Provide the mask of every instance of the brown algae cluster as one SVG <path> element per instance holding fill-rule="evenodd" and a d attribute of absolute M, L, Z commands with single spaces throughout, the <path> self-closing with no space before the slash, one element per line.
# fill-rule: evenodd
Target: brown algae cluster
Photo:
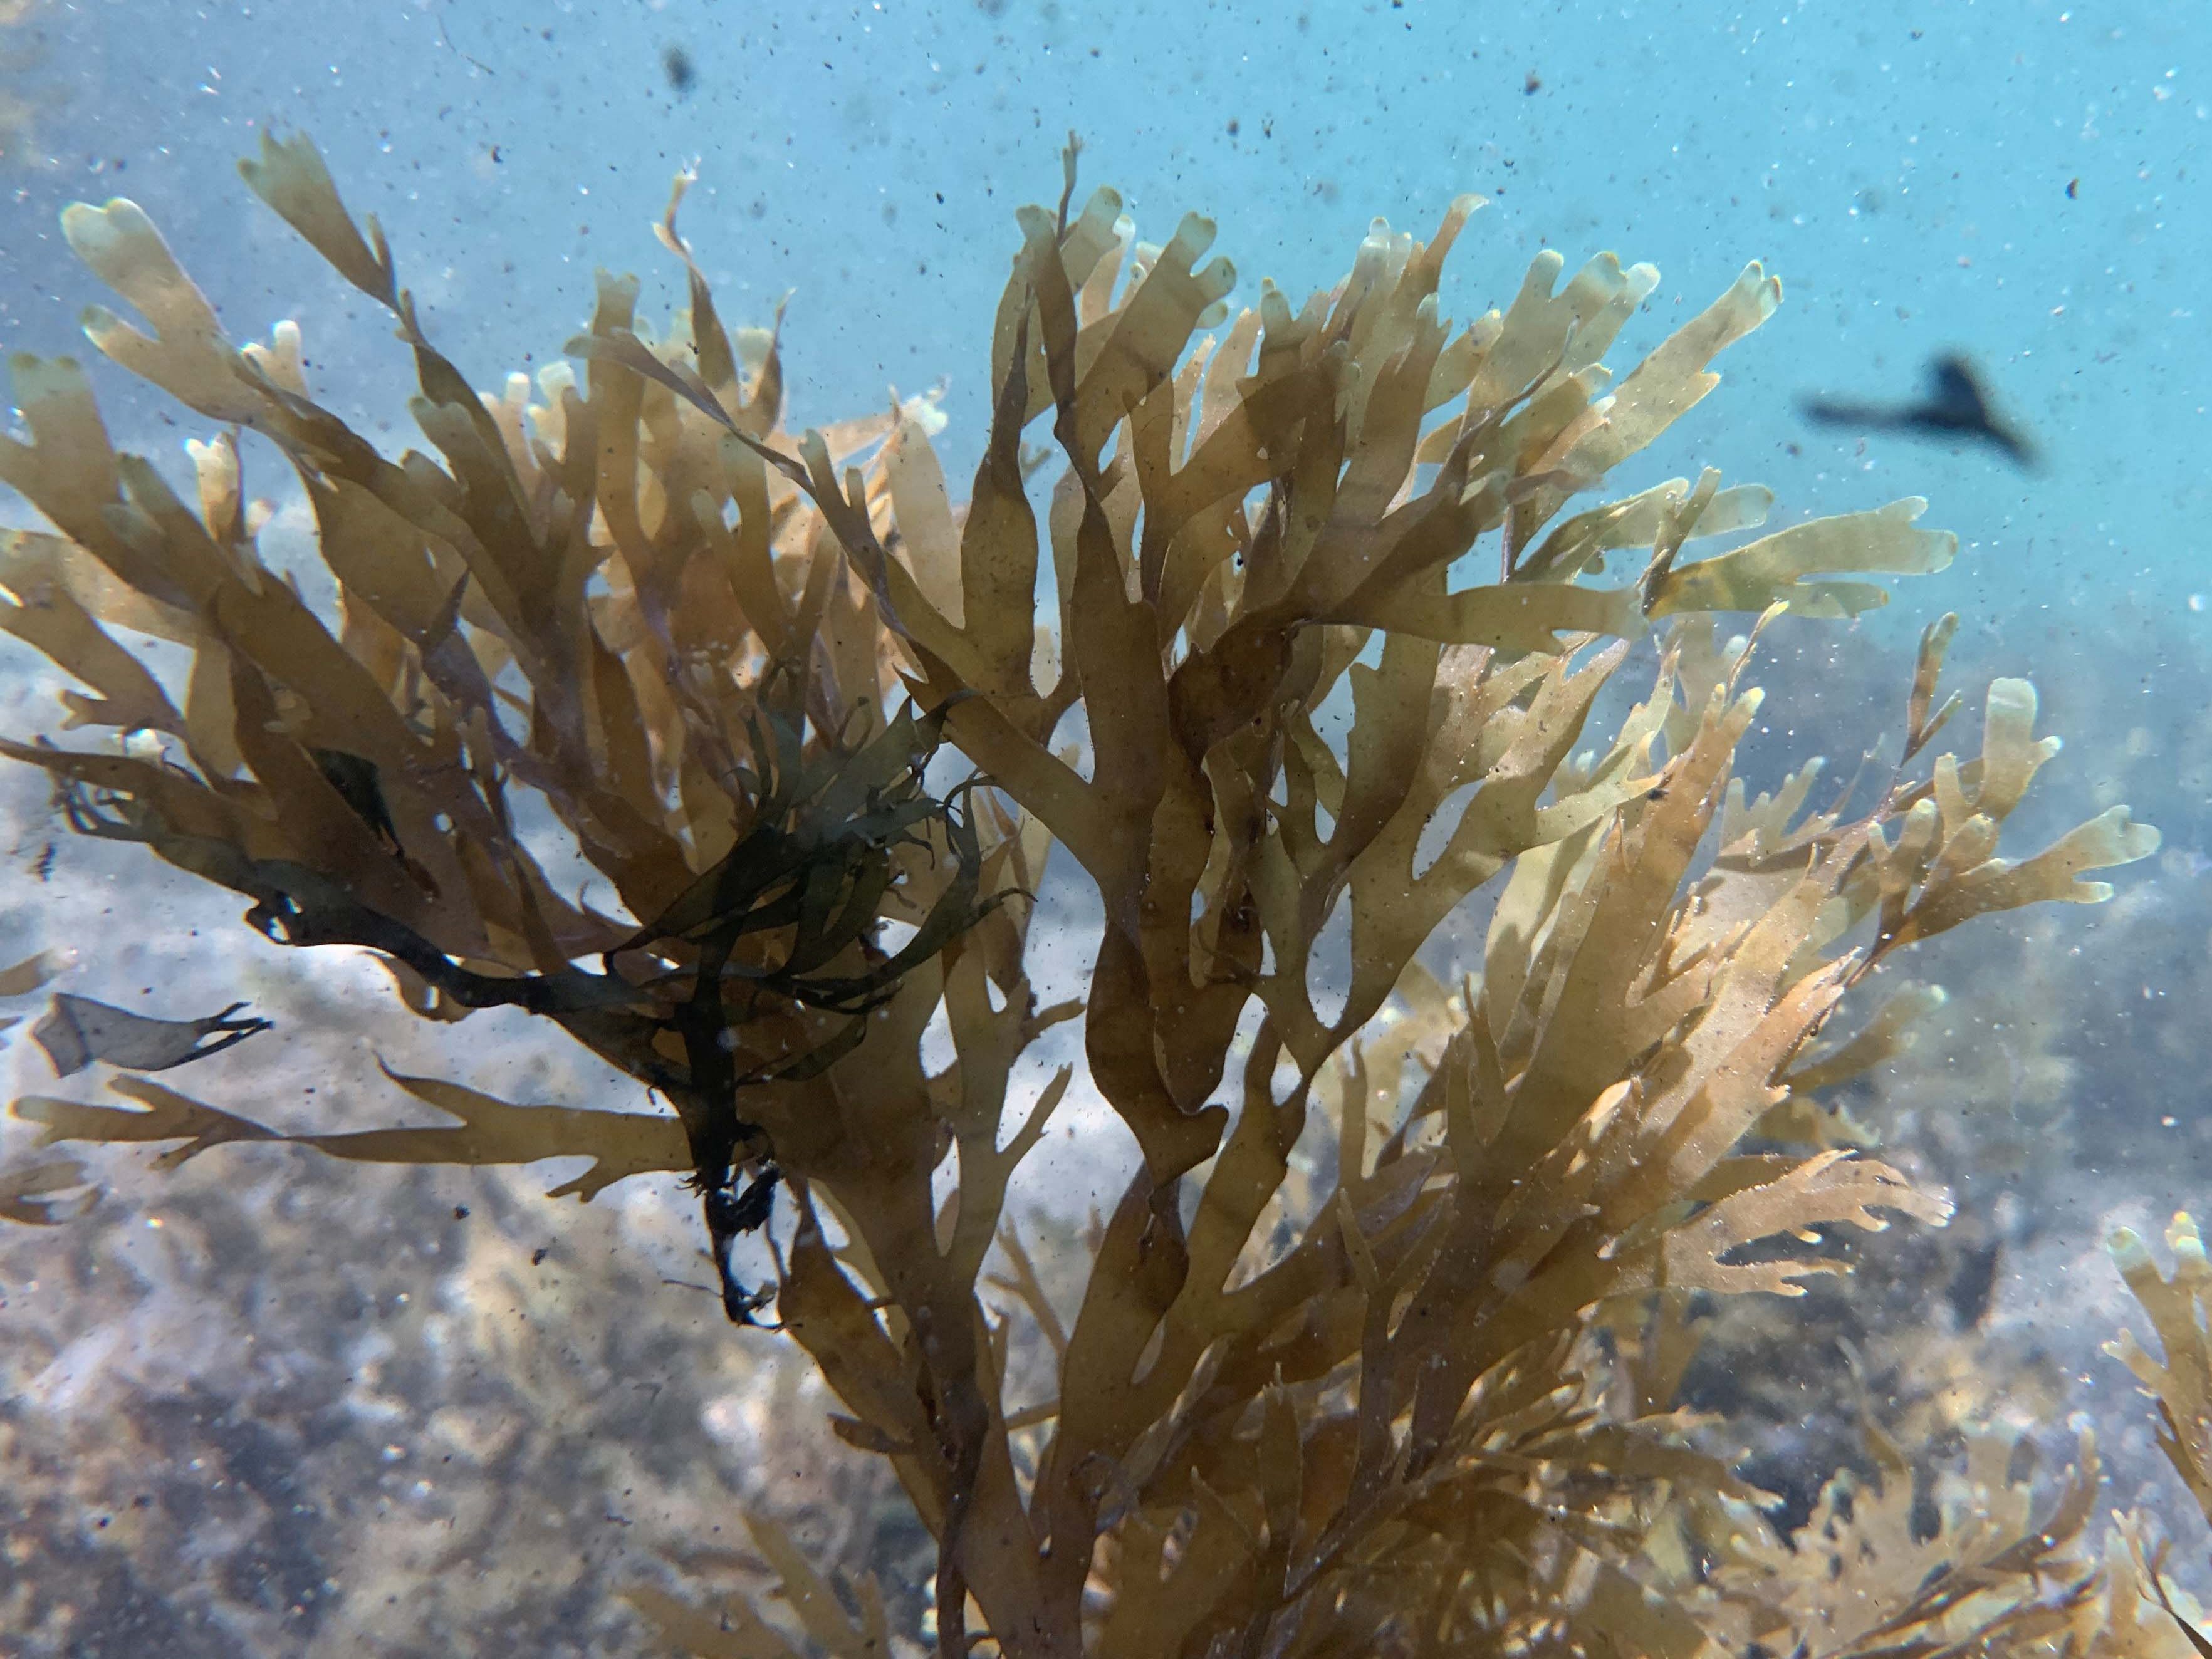
<path fill-rule="evenodd" d="M 2093 1547 L 2094 1450 L 2039 1504 L 2002 1437 L 1982 1436 L 1963 1474 L 1917 1492 L 1914 1452 L 1881 1443 L 1878 1480 L 1838 1477 L 1790 1539 L 1674 1395 L 1699 1340 L 1698 1298 L 1800 1292 L 1836 1231 L 1946 1219 L 1948 1200 L 1854 1150 L 1822 1092 L 1897 1054 L 1925 990 L 1863 1008 L 1851 993 L 1907 946 L 1995 911 L 2108 896 L 2090 872 L 2148 855 L 2157 836 L 2115 806 L 2021 861 L 1997 854 L 2000 830 L 2053 752 L 2025 681 L 1990 687 L 1975 756 L 1936 750 L 1948 619 L 1924 635 L 1894 771 L 1863 805 L 1808 809 L 1816 766 L 1753 800 L 1730 772 L 1761 699 L 1747 679 L 1765 619 L 1850 617 L 1952 555 L 1913 500 L 1759 535 L 1771 496 L 1707 474 L 1607 500 L 1604 480 L 1713 389 L 1712 358 L 1774 312 L 1779 286 L 1755 265 L 1618 382 L 1601 361 L 1657 275 L 1542 254 L 1510 307 L 1455 331 L 1437 307 L 1441 264 L 1478 202 L 1459 200 L 1428 242 L 1377 228 L 1334 290 L 1229 314 L 1232 275 L 1200 218 L 1140 246 L 1113 191 L 1029 210 L 991 343 L 992 430 L 964 506 L 952 501 L 921 404 L 793 439 L 773 334 L 726 331 L 668 210 L 660 235 L 690 270 L 689 311 L 664 337 L 638 322 L 635 282 L 605 277 L 576 360 L 483 395 L 427 338 L 374 222 L 356 224 L 309 143 L 266 139 L 246 181 L 354 286 L 391 311 L 415 360 L 423 451 L 392 461 L 313 399 L 294 328 L 239 349 L 135 204 L 70 210 L 70 244 L 145 322 L 90 315 L 93 344 L 208 420 L 192 503 L 107 439 L 82 371 L 67 359 L 11 364 L 25 438 L 0 439 L 0 477 L 54 526 L 0 541 L 1 623 L 89 689 L 66 696 L 67 744 L 20 734 L 0 749 L 51 774 L 70 822 L 240 893 L 270 939 L 375 951 L 410 1008 L 437 1022 L 501 1006 L 542 1016 L 671 1103 L 672 1117 L 524 1106 L 422 1079 L 407 1086 L 460 1127 L 288 1136 L 355 1160 L 490 1164 L 588 1155 L 581 1196 L 640 1171 L 690 1173 L 732 1321 L 778 1321 L 840 1401 L 836 1434 L 886 1462 L 936 1547 L 930 1618 L 898 1630 L 868 1580 L 837 1588 L 766 1522 L 752 1530 L 781 1592 L 704 1611 L 647 1582 L 631 1597 L 665 1646 L 703 1655 L 1024 1655 L 2188 1653 L 2139 1529 Z M 1006 1195 L 1073 1081 L 1015 1088 L 1024 1052 L 1066 1020 L 1140 1159 L 1118 1202 L 1058 1253 L 1030 1249 Z M 110 1103 L 19 1102 L 52 1142 L 170 1142 L 175 1158 L 273 1130 L 125 1070 Z M 258 556 L 234 430 L 273 442 L 304 489 L 338 601 L 325 616 Z M 1083 1001 L 1039 1007 L 1027 969 L 1036 890 L 1055 844 L 1103 901 Z M 529 822 L 549 817 L 618 903 L 563 896 Z M 1491 904 L 1480 951 L 1439 977 L 1437 928 L 1477 892 Z M 1591 710 L 1647 635 L 1654 683 L 1616 726 Z M 13 1176 L 18 1220 L 82 1173 L 64 1158 Z M 1349 983 L 1323 982 L 1323 930 L 1349 927 Z M 126 641 L 134 634 L 190 653 L 170 684 Z M 765 1240 L 760 1289 L 732 1264 Z"/>

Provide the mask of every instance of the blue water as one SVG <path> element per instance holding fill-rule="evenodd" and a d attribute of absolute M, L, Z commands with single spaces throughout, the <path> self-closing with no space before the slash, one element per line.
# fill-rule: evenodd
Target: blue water
<path fill-rule="evenodd" d="M 23 27 L 44 60 L 9 78 L 41 107 L 0 205 L 0 343 L 53 350 L 90 290 L 52 230 L 64 202 L 126 192 L 150 209 L 239 331 L 297 314 L 329 358 L 360 305 L 237 187 L 229 167 L 269 120 L 313 132 L 354 204 L 382 218 L 437 338 L 488 384 L 586 314 L 593 265 L 646 271 L 673 303 L 672 265 L 645 234 L 678 166 L 701 165 L 685 224 L 733 317 L 760 321 L 790 291 L 789 358 L 802 421 L 950 378 L 948 457 L 973 453 L 988 404 L 975 357 L 1013 246 L 1012 206 L 1056 193 L 1060 139 L 1080 131 L 1086 179 L 1122 188 L 1145 234 L 1164 237 L 1184 210 L 1212 216 L 1249 300 L 1263 275 L 1296 293 L 1334 280 L 1372 216 L 1424 233 L 1458 191 L 1492 198 L 1457 253 L 1446 303 L 1463 317 L 1510 295 L 1529 254 L 1548 241 L 1574 262 L 1607 247 L 1662 268 L 1652 322 L 1711 297 L 1753 257 L 1783 276 L 1785 313 L 1725 358 L 1723 400 L 1644 470 L 1711 463 L 1774 485 L 1784 514 L 1827 512 L 1921 492 L 1966 546 L 1956 571 L 1911 600 L 2017 615 L 2129 596 L 2166 613 L 2211 583 L 2197 534 L 2207 505 L 2204 262 L 2207 23 L 2185 5 L 1991 4 L 1462 7 L 1429 3 L 1231 6 L 1000 3 L 781 8 L 719 4 L 98 3 L 38 8 Z M 2027 479 L 1985 452 L 1840 438 L 1802 425 L 1792 397 L 1814 387 L 1904 396 L 1929 354 L 1948 346 L 1972 351 L 2050 456 L 2048 473 Z M 689 58 L 689 92 L 672 86 L 670 51 Z"/>

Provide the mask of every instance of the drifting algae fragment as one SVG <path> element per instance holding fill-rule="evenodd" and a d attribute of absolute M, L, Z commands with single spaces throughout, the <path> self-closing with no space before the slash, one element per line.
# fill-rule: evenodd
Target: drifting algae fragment
<path fill-rule="evenodd" d="M 1715 1653 L 1775 1638 L 1825 1654 L 2094 1628 L 2102 1603 L 2076 1559 L 2092 1455 L 2039 1526 L 2021 1492 L 1971 1523 L 1947 1490 L 1940 1546 L 1913 1529 L 1905 1466 L 1786 1540 L 1674 1397 L 1698 1340 L 1692 1297 L 1784 1294 L 1840 1269 L 1829 1236 L 1948 1218 L 1952 1200 L 1862 1152 L 1819 1093 L 1899 1054 L 1933 988 L 1899 994 L 1824 1048 L 1829 1022 L 1899 951 L 1990 912 L 2109 893 L 2085 873 L 2145 856 L 2157 837 L 2117 807 L 2023 861 L 1997 854 L 2002 826 L 2052 753 L 2024 681 L 1993 684 L 1977 757 L 1929 754 L 1946 626 L 1930 632 L 1905 708 L 1908 769 L 1857 814 L 1809 809 L 1817 763 L 1748 802 L 1733 772 L 1763 695 L 1749 680 L 1766 625 L 1853 617 L 1953 555 L 1914 498 L 1758 536 L 1772 497 L 1710 472 L 1566 511 L 1714 390 L 1716 355 L 1773 315 L 1780 286 L 1756 264 L 1614 384 L 1601 360 L 1657 280 L 1650 267 L 1540 256 L 1510 307 L 1455 329 L 1438 301 L 1444 258 L 1480 204 L 1462 198 L 1427 241 L 1377 226 L 1334 290 L 1230 313 L 1234 271 L 1197 216 L 1147 247 L 1110 190 L 1028 210 L 991 339 L 992 424 L 964 510 L 951 499 L 927 402 L 793 438 L 773 331 L 728 336 L 669 201 L 658 236 L 685 265 L 689 309 L 663 334 L 639 318 L 635 281 L 606 276 L 568 366 L 481 394 L 428 339 L 380 229 L 351 218 L 312 144 L 266 136 L 246 182 L 355 286 L 393 314 L 413 357 L 423 451 L 391 460 L 307 393 L 295 329 L 238 349 L 137 207 L 71 210 L 70 240 L 151 329 L 94 313 L 93 343 L 210 419 L 266 436 L 298 473 L 339 599 L 325 616 L 261 564 L 231 447 L 202 447 L 197 510 L 107 438 L 80 369 L 16 360 L 27 441 L 0 440 L 0 472 L 55 528 L 6 545 L 11 629 L 92 689 L 68 714 L 161 752 L 0 740 L 54 778 L 71 823 L 234 889 L 271 940 L 370 950 L 426 1018 L 509 1006 L 542 1017 L 672 1104 L 672 1116 L 518 1105 L 420 1077 L 393 1081 L 459 1126 L 296 1134 L 126 1077 L 120 1107 L 33 1097 L 15 1108 L 57 1142 L 300 1143 L 345 1159 L 494 1163 L 587 1153 L 580 1196 L 636 1172 L 689 1170 L 732 1320 L 774 1314 L 840 1400 L 836 1433 L 890 1465 L 937 1552 L 930 1637 L 941 1657 L 1343 1653 Z M 1134 1173 L 1066 1257 L 1030 1253 L 1007 1211 L 1012 1183 L 1073 1082 L 1021 1083 L 1047 1030 L 1079 1018 L 1088 1076 L 1134 1148 Z M 701 1616 L 650 1586 L 632 1602 L 666 1640 L 703 1654 L 882 1653 L 892 1635 L 872 1586 L 841 1590 L 757 1517 L 781 1603 Z M 1102 902 L 1082 1003 L 1040 1007 L 1030 978 L 1032 902 L 1054 842 Z M 1449 991 L 1422 961 L 1447 916 L 1486 889 L 1491 920 Z M 556 891 L 523 801 L 614 891 L 614 908 Z M 188 647 L 191 693 L 175 711 L 112 628 Z M 1632 659 L 1653 683 L 1608 732 L 1600 698 Z M 1712 613 L 1757 618 L 1745 642 L 1716 645 Z M 735 1265 L 761 1239 L 774 1277 L 754 1289 Z M 1332 928 L 1349 935 L 1349 973 L 1321 967 Z"/>
<path fill-rule="evenodd" d="M 53 996 L 47 1013 L 33 1026 L 32 1034 L 61 1077 L 75 1075 L 96 1060 L 119 1067 L 144 1071 L 165 1070 L 210 1056 L 271 1027 L 267 1020 L 239 1015 L 245 1004 L 237 1002 L 211 1016 L 181 1021 L 152 1018 L 64 992 Z"/>

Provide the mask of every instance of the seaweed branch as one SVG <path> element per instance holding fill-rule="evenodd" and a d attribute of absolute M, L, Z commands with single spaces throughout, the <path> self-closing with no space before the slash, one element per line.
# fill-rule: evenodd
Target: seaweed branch
<path fill-rule="evenodd" d="M 992 426 L 965 505 L 946 487 L 929 399 L 797 437 L 782 431 L 777 331 L 726 331 L 670 202 L 658 235 L 685 269 L 689 309 L 663 333 L 638 317 L 635 280 L 605 276 L 572 360 L 482 393 L 431 341 L 375 222 L 356 222 L 311 143 L 264 137 L 252 188 L 400 327 L 428 449 L 391 460 L 310 394 L 296 327 L 240 349 L 135 204 L 70 209 L 70 242 L 145 321 L 91 315 L 92 343 L 216 425 L 263 434 L 290 464 L 340 597 L 325 616 L 261 561 L 229 440 L 196 447 L 198 508 L 107 438 L 82 373 L 67 359 L 14 362 L 27 440 L 0 439 L 0 476 L 52 525 L 0 543 L 8 627 L 87 687 L 64 709 L 94 739 L 0 738 L 53 778 L 70 823 L 239 892 L 269 939 L 376 951 L 410 1010 L 439 1021 L 500 1006 L 538 1014 L 673 1105 L 674 1118 L 509 1103 L 425 1079 L 396 1080 L 459 1126 L 293 1135 L 137 1079 L 110 1082 L 130 1108 L 32 1097 L 15 1108 L 58 1141 L 306 1144 L 337 1158 L 483 1163 L 588 1151 L 585 1195 L 634 1172 L 689 1170 L 730 1320 L 774 1316 L 840 1398 L 839 1434 L 888 1461 L 938 1547 L 933 1641 L 945 1659 L 1370 1653 L 1979 1652 L 2093 1629 L 2112 1606 L 2079 1556 L 2094 1449 L 2041 1521 L 2004 1466 L 1978 1466 L 2002 1514 L 1944 1508 L 1937 1539 L 1915 1531 L 1911 1469 L 1825 1497 L 1810 1532 L 1775 1535 L 1753 1489 L 1672 1406 L 1692 1297 L 1790 1296 L 1839 1267 L 1826 1234 L 1948 1220 L 1952 1201 L 1853 1146 L 1820 1094 L 1904 1049 L 1937 990 L 1904 991 L 1838 1042 L 1822 1039 L 1875 965 L 1977 918 L 2041 902 L 2095 902 L 2157 837 L 2115 806 L 2023 860 L 1998 854 L 2004 824 L 2055 751 L 2025 680 L 1990 685 L 1978 756 L 1935 752 L 1948 618 L 1923 636 L 1898 775 L 1864 811 L 1808 810 L 1818 761 L 1750 801 L 1733 772 L 1764 696 L 1750 681 L 1763 629 L 1857 616 L 1954 555 L 1916 498 L 1766 532 L 1770 493 L 1706 471 L 1614 498 L 1607 479 L 1716 388 L 1715 358 L 1776 312 L 1780 284 L 1755 263 L 1618 380 L 1602 361 L 1658 281 L 1650 267 L 1539 256 L 1509 305 L 1455 327 L 1440 305 L 1445 258 L 1482 203 L 1461 198 L 1426 241 L 1377 226 L 1334 289 L 1231 312 L 1235 273 L 1196 215 L 1147 246 L 1109 189 L 1079 202 L 1072 137 L 1057 210 L 1029 207 L 990 343 Z M 1022 1245 L 1008 1194 L 1073 1081 L 1016 1082 L 1045 1030 L 1079 1017 L 1089 1079 L 1127 1135 L 1137 1167 L 1084 1249 L 1052 1261 Z M 1057 843 L 1103 907 L 1080 1006 L 1040 1007 L 1029 978 L 1031 898 Z M 753 1528 L 797 1621 L 822 1651 L 884 1652 L 880 1605 L 850 1611 L 773 1529 Z M 641 1592 L 646 1618 L 698 1652 L 798 1650 L 751 1609 L 725 1630 Z M 1486 889 L 1492 920 L 1449 989 L 1423 963 L 1443 920 Z M 42 1164 L 0 1192 L 6 1214 L 42 1222 L 79 1166 Z M 1656 641 L 1650 690 L 1608 730 L 1600 699 L 1642 639 Z M 131 633 L 190 651 L 180 699 L 139 660 Z M 611 909 L 554 890 L 556 851 L 605 877 Z M 758 1240 L 775 1272 L 757 1288 L 739 1271 Z M 947 750 L 979 772 L 940 789 Z"/>

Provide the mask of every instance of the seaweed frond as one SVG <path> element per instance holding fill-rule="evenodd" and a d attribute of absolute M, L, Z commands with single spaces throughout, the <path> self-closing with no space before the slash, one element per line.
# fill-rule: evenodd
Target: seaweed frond
<path fill-rule="evenodd" d="M 2157 836 L 2116 806 L 2022 861 L 1999 854 L 2002 829 L 2055 750 L 2024 680 L 1990 687 L 1978 757 L 1933 752 L 1947 623 L 1929 630 L 1905 704 L 1905 765 L 1862 809 L 1813 805 L 1817 763 L 1748 801 L 1735 763 L 1762 710 L 1754 652 L 1777 617 L 1848 618 L 1953 556 L 1914 498 L 1761 534 L 1771 496 L 1707 471 L 1612 499 L 1607 478 L 1715 389 L 1714 358 L 1775 312 L 1780 286 L 1756 264 L 1613 384 L 1603 358 L 1658 279 L 1650 267 L 1539 256 L 1510 304 L 1455 331 L 1438 306 L 1443 260 L 1480 203 L 1461 198 L 1426 242 L 1377 226 L 1334 290 L 1238 310 L 1204 218 L 1142 246 L 1113 191 L 1029 210 L 990 344 L 993 421 L 968 502 L 955 507 L 923 404 L 795 439 L 782 429 L 775 336 L 728 337 L 669 204 L 660 240 L 687 267 L 686 322 L 658 337 L 611 276 L 567 364 L 481 395 L 431 341 L 379 228 L 353 220 L 310 144 L 267 138 L 247 182 L 400 327 L 428 453 L 388 459 L 308 393 L 295 330 L 239 349 L 135 205 L 70 210 L 70 240 L 148 325 L 92 315 L 94 344 L 218 425 L 261 434 L 294 467 L 340 599 L 327 617 L 261 560 L 228 437 L 197 447 L 198 507 L 107 440 L 82 372 L 66 360 L 15 362 L 27 441 L 0 441 L 0 475 L 54 526 L 0 545 L 10 627 L 85 684 L 67 715 L 138 745 L 0 744 L 55 776 L 71 822 L 240 891 L 271 939 L 375 951 L 410 1009 L 441 1021 L 500 1005 L 538 1013 L 674 1103 L 675 1120 L 514 1105 L 425 1079 L 394 1079 L 460 1127 L 289 1135 L 139 1079 L 110 1085 L 137 1107 L 21 1101 L 54 1140 L 297 1141 L 344 1158 L 482 1162 L 587 1152 L 582 1194 L 646 1169 L 690 1170 L 732 1319 L 775 1313 L 841 1401 L 836 1433 L 888 1462 L 938 1547 L 933 1638 L 942 1659 L 1241 1654 L 1707 1654 L 1731 1633 L 1838 1653 L 1986 1651 L 2084 1627 L 2098 1594 L 2078 1551 L 2092 1454 L 2041 1524 L 1985 1449 L 1936 1541 L 1911 1531 L 1908 1479 L 1832 1493 L 1795 1552 L 1761 1533 L 1704 1580 L 1688 1563 L 1764 1500 L 1674 1408 L 1693 1297 L 1802 1294 L 1840 1232 L 1946 1221 L 1952 1200 L 1864 1152 L 1820 1092 L 1900 1052 L 1940 992 L 1905 989 L 1821 1048 L 1853 990 L 1905 949 L 1994 912 L 2108 896 L 2089 873 L 2146 856 Z M 1016 1081 L 1047 1030 L 1079 1017 L 1090 1081 L 1127 1133 L 1136 1168 L 1088 1236 L 1041 1260 L 1007 1213 L 1012 1183 L 1075 1080 Z M 1038 1006 L 1027 903 L 1056 842 L 1102 903 L 1081 1004 Z M 884 1618 L 755 1526 L 805 1642 L 828 1653 L 882 1652 Z M 647 1593 L 649 1622 L 698 1652 L 795 1653 L 801 1632 L 750 1609 L 710 1625 Z M 1822 1551 L 1873 1561 L 1882 1594 L 1845 1607 L 1799 1571 Z M 1444 984 L 1431 969 L 1446 918 L 1486 889 L 1488 928 Z M 563 896 L 532 801 L 614 897 Z M 1608 730 L 1598 700 L 1647 637 L 1653 684 Z M 187 647 L 193 666 L 176 695 L 111 629 Z M 732 1253 L 763 1233 L 775 1284 L 743 1285 Z M 948 748 L 980 772 L 935 788 Z"/>
<path fill-rule="evenodd" d="M 482 395 L 428 338 L 380 228 L 351 216 L 311 143 L 266 136 L 246 181 L 351 283 L 393 313 L 414 361 L 416 417 L 431 447 L 390 460 L 312 397 L 291 324 L 264 346 L 234 346 L 143 210 L 124 199 L 64 215 L 70 245 L 137 313 L 143 325 L 95 307 L 85 325 L 94 346 L 222 428 L 192 448 L 198 501 L 181 501 L 149 459 L 112 447 L 79 367 L 20 355 L 10 367 L 27 438 L 0 438 L 0 474 L 58 532 L 8 532 L 0 548 L 1 623 L 93 691 L 65 694 L 69 726 L 136 741 L 93 748 L 0 738 L 0 752 L 46 769 L 76 830 L 131 842 L 251 899 L 248 921 L 279 944 L 359 946 L 380 954 L 411 1008 L 440 1020 L 501 1006 L 538 1013 L 674 1103 L 700 1188 L 721 1192 L 738 1163 L 774 1168 L 776 1132 L 912 969 L 1019 890 L 985 876 L 1015 821 L 924 785 L 944 716 L 904 709 L 872 594 L 854 584 L 819 514 L 752 445 L 776 436 L 782 378 L 772 338 L 749 354 L 732 348 L 694 270 L 687 335 L 646 343 L 632 280 L 603 276 L 590 341 L 626 343 L 631 361 L 592 353 L 587 385 L 562 364 Z M 241 477 L 239 428 L 273 443 L 304 492 L 338 604 L 324 615 L 262 556 Z M 649 1121 L 605 1115 L 589 1139 L 617 1170 L 665 1167 Z M 145 633 L 191 653 L 181 696 L 173 696 L 116 631 Z M 679 374 L 739 408 L 734 436 L 660 384 Z M 611 890 L 611 903 L 556 891 L 547 869 L 577 859 Z M 838 453 L 877 452 L 890 416 L 834 433 Z M 452 1145 L 403 1133 L 377 1144 L 386 1157 L 453 1156 Z M 82 1035 L 84 1000 L 61 999 L 41 1032 Z M 70 1054 L 143 1066 L 148 1060 L 78 1041 Z M 580 1133 L 548 1114 L 532 1130 L 549 1145 Z M 488 1148 L 483 1104 L 471 1109 L 472 1158 Z M 608 1143 L 624 1131 L 649 1150 L 625 1156 Z M 517 827 L 550 814 L 557 836 Z"/>

